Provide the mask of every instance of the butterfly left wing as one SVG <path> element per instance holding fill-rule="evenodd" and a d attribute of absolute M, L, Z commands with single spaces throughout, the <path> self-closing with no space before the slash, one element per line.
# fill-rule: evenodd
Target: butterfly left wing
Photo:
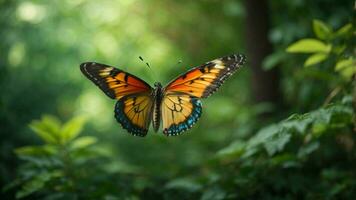
<path fill-rule="evenodd" d="M 184 93 L 191 96 L 199 98 L 205 98 L 209 96 L 217 90 L 228 77 L 229 77 L 238 69 L 244 64 L 245 60 L 245 56 L 241 54 L 235 54 L 223 57 L 206 63 L 200 66 L 194 68 L 180 76 L 175 79 L 166 86 L 165 91 L 173 92 L 177 92 Z"/>
<path fill-rule="evenodd" d="M 81 63 L 80 68 L 84 75 L 93 82 L 108 96 L 113 99 L 120 99 L 125 96 L 134 94 L 147 92 L 151 92 L 152 88 L 144 81 L 137 77 L 133 75 L 121 70 L 114 67 L 103 64 L 92 62 Z"/>
<path fill-rule="evenodd" d="M 147 134 L 152 115 L 153 107 L 153 100 L 151 94 L 147 93 L 143 93 L 141 94 L 137 94 L 129 96 L 122 97 L 116 104 L 115 109 L 115 118 L 122 126 L 125 129 L 130 133 L 134 135 L 143 137 Z"/>
<path fill-rule="evenodd" d="M 147 134 L 151 118 L 153 106 L 152 88 L 144 81 L 133 75 L 108 65 L 91 62 L 81 63 L 80 68 L 84 75 L 97 85 L 105 94 L 111 98 L 118 100 L 115 107 L 115 118 L 122 126 L 125 129 L 131 134 L 139 136 L 144 136 Z"/>

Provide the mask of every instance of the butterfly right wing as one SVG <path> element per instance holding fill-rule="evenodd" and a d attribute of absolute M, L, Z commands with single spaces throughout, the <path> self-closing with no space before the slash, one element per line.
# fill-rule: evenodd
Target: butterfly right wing
<path fill-rule="evenodd" d="M 206 63 L 200 66 L 196 67 L 181 75 L 169 83 L 165 88 L 161 106 L 163 130 L 164 134 L 169 135 L 177 135 L 191 128 L 199 119 L 202 113 L 202 106 L 200 98 L 206 98 L 216 91 L 228 77 L 229 77 L 239 68 L 245 63 L 245 56 L 241 54 L 233 54 L 233 55 L 222 57 Z"/>
<path fill-rule="evenodd" d="M 152 116 L 153 106 L 153 99 L 150 93 L 142 93 L 124 97 L 119 100 L 116 104 L 115 109 L 115 118 L 122 126 L 125 129 L 130 133 L 134 135 L 143 137 L 147 134 Z"/>
<path fill-rule="evenodd" d="M 197 122 L 200 117 L 202 113 L 202 105 L 200 99 L 189 95 L 184 93 L 169 92 L 165 94 L 165 95 L 162 101 L 161 107 L 162 119 L 162 125 L 163 133 L 168 136 L 174 135 L 178 135 L 183 132 L 189 129 Z"/>

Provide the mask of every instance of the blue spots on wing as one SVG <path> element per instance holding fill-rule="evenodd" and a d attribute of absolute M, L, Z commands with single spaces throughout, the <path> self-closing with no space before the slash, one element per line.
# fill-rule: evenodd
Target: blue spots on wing
<path fill-rule="evenodd" d="M 178 124 L 173 124 L 168 128 L 162 131 L 168 136 L 177 135 L 189 129 L 197 122 L 200 117 L 202 113 L 202 104 L 200 100 L 198 99 L 191 99 L 191 103 L 193 104 L 193 108 L 192 113 L 188 116 L 186 120 Z"/>
<path fill-rule="evenodd" d="M 139 127 L 131 122 L 131 121 L 126 115 L 124 112 L 124 102 L 122 99 L 116 102 L 114 113 L 115 111 L 115 117 L 117 121 L 121 124 L 123 128 L 133 135 L 138 136 L 145 137 L 148 131 L 149 130 Z"/>

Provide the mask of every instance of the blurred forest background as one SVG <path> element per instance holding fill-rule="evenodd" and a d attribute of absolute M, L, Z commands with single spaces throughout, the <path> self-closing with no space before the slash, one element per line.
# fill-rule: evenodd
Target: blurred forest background
<path fill-rule="evenodd" d="M 355 27 L 355 2 L 348 0 L 292 0 L 288 1 L 246 0 L 158 1 L 121 0 L 116 1 L 72 0 L 0 0 L 0 135 L 0 168 L 1 198 L 6 199 L 220 199 L 356 199 L 355 74 L 356 70 Z M 156 81 L 167 82 L 190 68 L 234 52 L 246 54 L 247 64 L 226 82 L 216 94 L 203 101 L 203 115 L 197 124 L 189 131 L 177 137 L 169 137 L 151 132 L 144 138 L 131 136 L 115 121 L 113 114 L 114 103 L 80 73 L 79 64 L 86 61 L 95 61 L 112 65 L 141 77 L 151 84 Z M 149 62 L 154 72 L 138 59 L 139 55 Z"/>

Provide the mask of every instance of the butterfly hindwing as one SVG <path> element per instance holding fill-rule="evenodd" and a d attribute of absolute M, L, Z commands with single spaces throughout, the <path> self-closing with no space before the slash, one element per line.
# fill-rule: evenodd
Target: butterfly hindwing
<path fill-rule="evenodd" d="M 84 75 L 97 85 L 105 94 L 111 98 L 115 99 L 119 99 L 125 96 L 134 94 L 138 93 L 147 92 L 151 91 L 152 88 L 145 82 L 137 77 L 128 73 L 118 69 L 107 65 L 91 62 L 81 63 L 80 68 Z"/>
<path fill-rule="evenodd" d="M 244 64 L 245 60 L 245 56 L 240 54 L 234 54 L 232 55 L 223 57 L 206 63 L 198 67 L 192 69 L 185 73 L 174 80 L 167 85 L 165 90 L 169 92 L 179 92 L 183 93 L 199 98 L 205 98 L 209 96 L 217 90 L 227 78 L 231 76 L 234 72 Z"/>
<path fill-rule="evenodd" d="M 122 98 L 116 103 L 115 110 L 115 117 L 122 127 L 132 134 L 135 135 L 145 137 L 148 131 L 151 119 L 153 104 L 153 100 L 150 94 L 144 94 L 128 96 Z"/>
<path fill-rule="evenodd" d="M 167 135 L 177 135 L 184 131 L 188 130 L 190 128 L 197 122 L 201 115 L 202 111 L 201 101 L 199 99 L 183 93 L 166 93 L 162 100 L 161 108 L 163 127 L 163 133 Z"/>

